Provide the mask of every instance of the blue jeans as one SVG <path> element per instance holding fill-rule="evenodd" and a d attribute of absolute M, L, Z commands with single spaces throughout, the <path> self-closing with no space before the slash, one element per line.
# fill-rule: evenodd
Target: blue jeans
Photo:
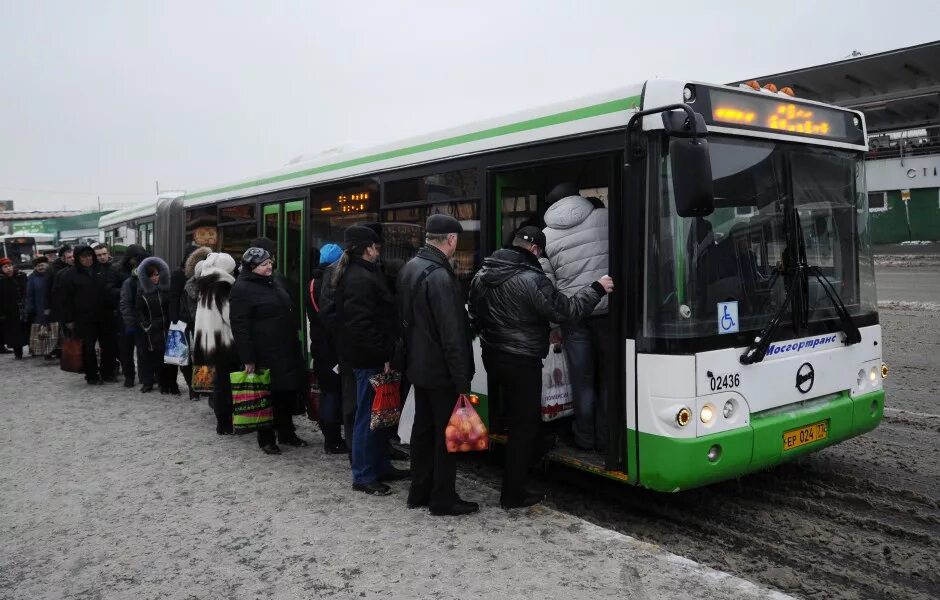
<path fill-rule="evenodd" d="M 370 430 L 370 424 L 374 391 L 369 379 L 383 370 L 379 368 L 368 369 L 354 369 L 357 390 L 356 409 L 353 429 L 351 459 L 354 484 L 371 484 L 377 482 L 381 474 L 389 473 L 392 468 L 390 461 L 387 442 L 389 429 Z"/>
<path fill-rule="evenodd" d="M 595 449 L 602 452 L 606 450 L 608 440 L 607 403 L 608 396 L 607 385 L 606 361 L 610 351 L 610 336 L 608 326 L 608 317 L 604 315 L 585 319 L 577 324 L 563 327 L 564 347 L 572 389 L 575 413 L 573 427 L 575 444 L 584 449 Z"/>

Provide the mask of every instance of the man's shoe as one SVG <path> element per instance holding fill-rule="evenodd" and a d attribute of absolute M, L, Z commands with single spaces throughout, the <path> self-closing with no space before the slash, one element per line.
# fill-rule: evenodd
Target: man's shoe
<path fill-rule="evenodd" d="M 350 451 L 344 440 L 340 439 L 341 440 L 332 443 L 328 442 L 324 444 L 324 451 L 328 454 L 348 454 Z"/>
<path fill-rule="evenodd" d="M 544 499 L 545 495 L 536 493 L 528 493 L 523 496 L 524 497 L 506 500 L 501 499 L 500 504 L 505 509 L 523 508 L 532 506 L 539 503 Z"/>
<path fill-rule="evenodd" d="M 191 390 L 189 390 L 189 399 L 192 401 L 198 401 L 201 399 L 200 398 L 199 394 Z"/>
<path fill-rule="evenodd" d="M 410 509 L 414 509 L 422 507 L 427 507 L 429 504 L 429 498 L 426 497 L 421 499 L 413 499 L 409 496 L 407 503 L 407 507 Z"/>
<path fill-rule="evenodd" d="M 448 507 L 441 509 L 433 508 L 429 509 L 431 514 L 437 516 L 457 516 L 475 513 L 479 511 L 479 504 L 475 502 L 466 501 L 458 499 L 455 503 Z"/>
<path fill-rule="evenodd" d="M 379 478 L 382 481 L 393 481 L 409 479 L 411 475 L 410 469 L 399 469 L 392 467 L 391 470 L 381 475 Z"/>
<path fill-rule="evenodd" d="M 7 354 L 11 352 L 12 351 L 4 346 L 0 346 L 0 354 Z"/>
<path fill-rule="evenodd" d="M 149 393 L 153 391 L 154 387 L 152 384 L 145 384 L 141 386 L 140 391 L 142 393 Z"/>
<path fill-rule="evenodd" d="M 308 442 L 299 437 L 296 434 L 291 437 L 284 439 L 279 439 L 280 443 L 285 444 L 296 447 L 305 447 L 309 446 Z"/>
<path fill-rule="evenodd" d="M 392 492 L 391 488 L 386 484 L 379 482 L 374 482 L 376 483 L 362 484 L 354 483 L 352 486 L 353 490 L 362 492 L 370 495 L 381 496 L 386 496 L 391 494 Z"/>
<path fill-rule="evenodd" d="M 102 377 L 102 381 L 106 383 L 117 383 L 118 379 L 114 376 L 112 375 L 110 376 Z"/>
<path fill-rule="evenodd" d="M 277 445 L 272 443 L 273 444 L 267 444 L 261 447 L 262 451 L 267 454 L 272 455 L 277 455 L 281 454 L 281 450 Z"/>
<path fill-rule="evenodd" d="M 181 395 L 181 391 L 176 383 L 172 383 L 174 384 L 169 385 L 167 389 L 169 394 L 176 395 Z"/>
<path fill-rule="evenodd" d="M 405 460 L 409 460 L 409 454 L 398 448 L 390 444 L 388 446 L 390 459 L 398 461 Z"/>
<path fill-rule="evenodd" d="M 134 381 L 132 380 L 125 380 L 122 386 L 126 388 L 130 388 L 134 387 Z"/>
<path fill-rule="evenodd" d="M 95 379 L 93 380 L 86 380 L 87 384 L 90 385 L 102 385 L 102 381 L 99 379 Z"/>

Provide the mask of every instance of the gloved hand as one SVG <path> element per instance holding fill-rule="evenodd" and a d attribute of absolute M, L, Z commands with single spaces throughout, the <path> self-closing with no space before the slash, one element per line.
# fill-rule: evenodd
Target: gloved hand
<path fill-rule="evenodd" d="M 124 335 L 127 336 L 132 336 L 137 334 L 138 333 L 138 329 L 136 326 L 132 325 L 127 325 L 124 329 Z"/>

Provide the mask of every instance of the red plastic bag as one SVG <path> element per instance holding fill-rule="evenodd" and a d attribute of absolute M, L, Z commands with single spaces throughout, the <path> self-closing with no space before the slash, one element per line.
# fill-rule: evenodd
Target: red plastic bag
<path fill-rule="evenodd" d="M 394 371 L 386 373 L 380 373 L 370 378 L 370 382 L 375 390 L 371 413 L 370 428 L 372 430 L 397 426 L 400 419 L 402 407 L 400 396 L 400 388 L 401 374 Z"/>
<path fill-rule="evenodd" d="M 487 450 L 489 446 L 488 430 L 473 407 L 467 395 L 460 394 L 445 431 L 445 440 L 448 453 Z"/>

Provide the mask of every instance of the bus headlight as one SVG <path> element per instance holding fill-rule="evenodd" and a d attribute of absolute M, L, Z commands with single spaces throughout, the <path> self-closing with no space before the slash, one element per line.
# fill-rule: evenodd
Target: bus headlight
<path fill-rule="evenodd" d="M 872 367 L 870 370 L 869 375 L 870 384 L 875 385 L 875 384 L 877 380 L 877 371 L 876 367 Z"/>
<path fill-rule="evenodd" d="M 691 417 L 691 411 L 687 408 L 683 406 L 678 412 L 676 416 L 676 422 L 680 427 L 684 427 L 690 423 Z"/>
<path fill-rule="evenodd" d="M 735 407 L 733 400 L 727 400 L 723 407 L 723 415 L 725 419 L 730 419 L 734 413 Z"/>
<path fill-rule="evenodd" d="M 700 419 L 702 423 L 707 424 L 713 420 L 714 416 L 714 408 L 709 404 L 705 404 L 702 408 L 700 412 Z"/>

